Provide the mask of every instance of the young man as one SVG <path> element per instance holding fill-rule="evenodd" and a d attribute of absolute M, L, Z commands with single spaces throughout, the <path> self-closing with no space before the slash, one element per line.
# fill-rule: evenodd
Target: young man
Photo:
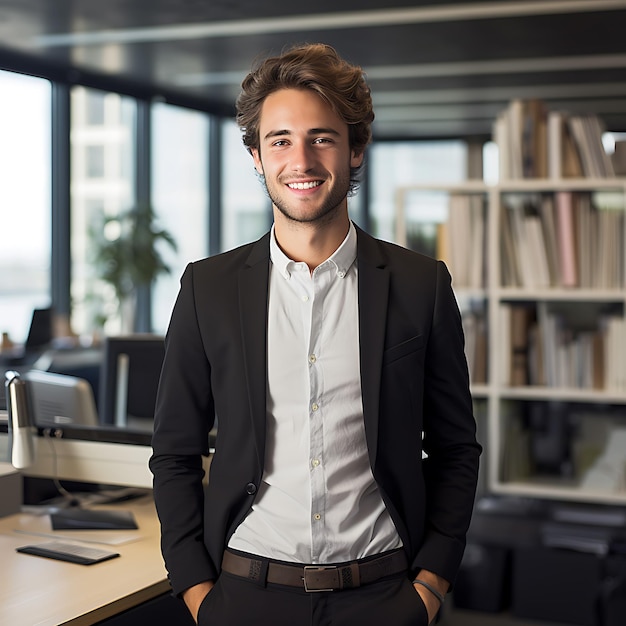
<path fill-rule="evenodd" d="M 328 46 L 307 44 L 266 60 L 246 77 L 238 103 L 238 121 L 257 170 L 273 203 L 273 230 L 257 242 L 190 265 L 185 271 L 169 328 L 156 413 L 151 468 L 154 474 L 154 494 L 162 526 L 162 548 L 174 593 L 181 595 L 198 624 L 295 626 L 426 625 L 434 618 L 460 564 L 474 500 L 480 447 L 476 441 L 460 317 L 445 264 L 373 238 L 351 224 L 346 201 L 363 161 L 373 116 L 370 94 L 360 69 L 345 62 Z M 201 456 L 208 454 L 208 435 L 217 414 L 219 422 L 216 447 L 206 490 L 202 482 Z"/>

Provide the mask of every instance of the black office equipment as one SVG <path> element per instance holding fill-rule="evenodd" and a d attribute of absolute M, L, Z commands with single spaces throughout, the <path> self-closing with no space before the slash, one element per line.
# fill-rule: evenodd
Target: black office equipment
<path fill-rule="evenodd" d="M 47 346 L 52 342 L 53 336 L 53 312 L 51 308 L 42 308 L 38 309 L 34 309 L 28 334 L 25 343 L 25 350 L 34 350 L 43 348 Z"/>
<path fill-rule="evenodd" d="M 97 548 L 84 546 L 67 542 L 62 542 L 54 541 L 41 544 L 28 545 L 17 548 L 17 552 L 85 565 L 91 565 L 106 560 L 119 557 L 119 553 L 117 553 Z"/>
<path fill-rule="evenodd" d="M 129 418 L 153 419 L 156 397 L 164 354 L 164 338 L 158 335 L 144 334 L 135 335 L 110 337 L 105 340 L 100 385 L 100 419 L 103 424 L 114 424 L 118 426 L 126 426 Z"/>
<path fill-rule="evenodd" d="M 124 530 L 137 529 L 138 527 L 132 512 L 125 510 L 103 510 L 97 509 L 95 510 L 71 507 L 67 509 L 62 509 L 50 514 L 50 518 L 53 530 Z"/>

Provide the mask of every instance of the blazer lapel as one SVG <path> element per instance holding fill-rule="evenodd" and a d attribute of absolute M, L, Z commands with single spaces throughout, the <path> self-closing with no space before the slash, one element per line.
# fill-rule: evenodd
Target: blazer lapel
<path fill-rule="evenodd" d="M 376 459 L 378 439 L 378 424 L 381 372 L 384 347 L 389 287 L 389 272 L 386 266 L 386 260 L 375 240 L 357 227 L 358 242 L 357 247 L 359 311 L 360 362 L 362 394 L 365 429 L 371 467 L 374 468 Z"/>
<path fill-rule="evenodd" d="M 268 304 L 269 262 L 269 233 L 252 245 L 252 249 L 244 267 L 239 272 L 239 305 L 245 373 L 245 381 L 248 392 L 253 429 L 257 450 L 259 467 L 263 468 L 264 460 L 266 417 L 266 401 L 267 359 L 266 348 Z"/>

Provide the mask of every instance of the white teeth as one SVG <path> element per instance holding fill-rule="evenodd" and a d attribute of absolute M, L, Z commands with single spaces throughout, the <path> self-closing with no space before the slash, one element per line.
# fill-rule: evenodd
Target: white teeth
<path fill-rule="evenodd" d="M 294 183 L 288 184 L 288 187 L 294 189 L 302 190 L 307 189 L 311 189 L 320 185 L 322 183 L 319 181 L 312 181 L 310 182 Z"/>

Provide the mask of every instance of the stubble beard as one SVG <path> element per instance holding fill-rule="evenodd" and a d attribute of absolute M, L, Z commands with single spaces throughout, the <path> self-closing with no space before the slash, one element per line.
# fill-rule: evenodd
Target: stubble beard
<path fill-rule="evenodd" d="M 272 203 L 280 212 L 283 216 L 293 223 L 304 224 L 316 224 L 323 225 L 332 222 L 338 213 L 341 206 L 346 198 L 350 188 L 350 176 L 342 174 L 336 181 L 332 188 L 330 193 L 323 202 L 317 209 L 311 212 L 297 212 L 290 207 L 290 203 L 276 190 L 269 185 L 263 176 L 262 179 L 265 189 Z M 276 186 L 281 185 L 279 180 Z"/>

